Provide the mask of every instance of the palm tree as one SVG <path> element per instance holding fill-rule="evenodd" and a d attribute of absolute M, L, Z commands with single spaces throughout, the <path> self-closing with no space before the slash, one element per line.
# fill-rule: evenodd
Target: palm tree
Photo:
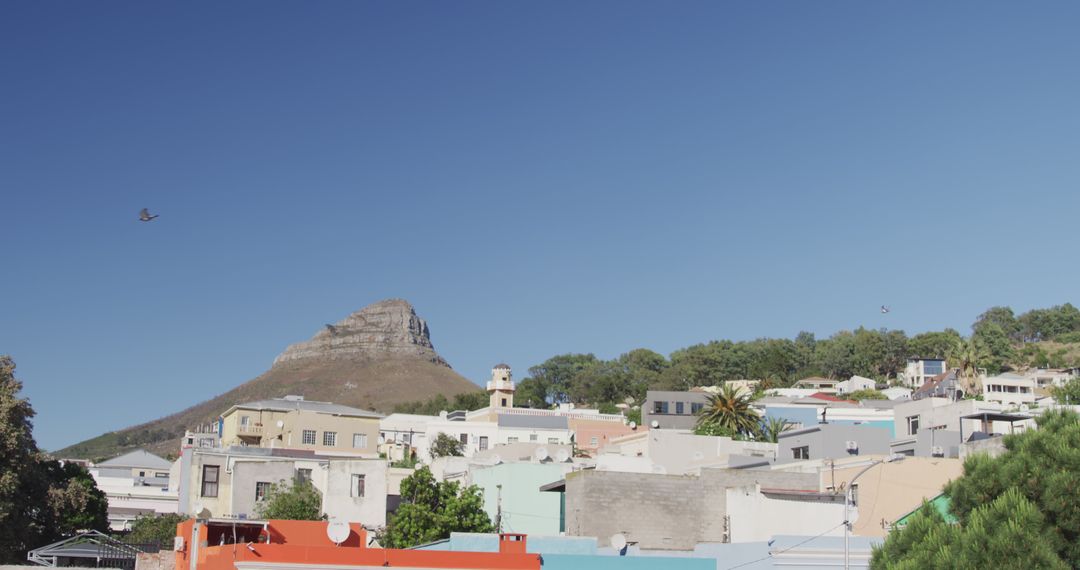
<path fill-rule="evenodd" d="M 981 365 L 989 359 L 990 355 L 986 348 L 972 336 L 966 340 L 959 339 L 949 352 L 948 357 L 951 362 L 958 367 L 959 379 L 968 396 L 981 393 L 980 371 Z"/>
<path fill-rule="evenodd" d="M 781 433 L 796 425 L 783 418 L 771 417 L 773 418 L 767 418 L 761 426 L 762 439 L 767 442 L 774 443 L 778 443 L 778 439 Z"/>
<path fill-rule="evenodd" d="M 725 384 L 717 394 L 708 394 L 706 406 L 700 411 L 697 426 L 714 423 L 721 428 L 742 435 L 750 435 L 756 433 L 760 422 L 760 417 L 756 411 L 751 408 L 752 396 L 749 392 Z"/>

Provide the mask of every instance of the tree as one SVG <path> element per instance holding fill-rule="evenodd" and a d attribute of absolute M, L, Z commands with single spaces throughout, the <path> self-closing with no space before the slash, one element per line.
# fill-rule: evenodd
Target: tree
<path fill-rule="evenodd" d="M 1010 364 L 1015 361 L 1017 355 L 1009 337 L 999 324 L 988 322 L 980 325 L 971 336 L 974 342 L 980 345 L 985 352 L 986 357 L 984 363 L 989 373 L 996 374 L 1008 368 Z"/>
<path fill-rule="evenodd" d="M 131 531 L 127 538 L 130 542 L 139 543 L 157 543 L 163 545 L 171 543 L 176 535 L 177 525 L 187 519 L 187 515 L 171 513 L 164 514 L 149 514 L 139 515 L 132 524 Z"/>
<path fill-rule="evenodd" d="M 764 441 L 772 443 L 777 443 L 781 433 L 796 425 L 783 418 L 770 417 L 765 419 L 761 426 L 761 436 Z"/>
<path fill-rule="evenodd" d="M 1070 411 L 1048 411 L 1038 418 L 1038 429 L 1004 437 L 1006 452 L 996 458 L 978 453 L 965 459 L 963 476 L 949 483 L 944 490 L 951 499 L 951 511 L 964 525 L 973 520 L 977 509 L 992 502 L 1012 489 L 1019 493 L 1045 516 L 1044 533 L 1053 543 L 1062 559 L 1074 566 L 1080 565 L 1080 502 L 1076 498 L 1076 489 L 1080 488 L 1080 416 Z"/>
<path fill-rule="evenodd" d="M 874 550 L 870 568 L 906 570 L 968 568 L 1065 569 L 1070 568 L 1057 553 L 1053 537 L 1045 534 L 1045 519 L 1036 506 L 1024 497 L 1016 488 L 1011 488 L 989 503 L 974 510 L 968 520 L 959 526 L 949 525 L 933 506 L 925 504 L 906 527 L 890 534 L 884 545 Z"/>
<path fill-rule="evenodd" d="M 1021 329 L 1021 324 L 1017 319 L 1013 311 L 1010 307 L 1004 307 L 998 306 L 989 309 L 980 315 L 972 326 L 972 331 L 976 333 L 988 326 L 997 326 L 1010 339 L 1014 341 L 1018 341 L 1022 340 Z"/>
<path fill-rule="evenodd" d="M 1060 386 L 1051 387 L 1051 394 L 1058 403 L 1069 405 L 1080 405 L 1080 378 L 1075 378 Z"/>
<path fill-rule="evenodd" d="M 758 414 L 751 406 L 752 396 L 730 385 L 724 385 L 717 394 L 708 394 L 706 404 L 699 414 L 698 425 L 714 423 L 721 429 L 728 430 L 736 434 L 747 435 L 754 434 L 758 429 L 760 418 Z"/>
<path fill-rule="evenodd" d="M 966 340 L 961 340 L 956 343 L 949 355 L 949 359 L 958 369 L 959 380 L 967 395 L 981 393 L 981 386 L 979 380 L 981 368 L 989 358 L 989 353 L 984 346 L 973 337 Z"/>
<path fill-rule="evenodd" d="M 429 450 L 432 459 L 451 456 L 463 456 L 463 448 L 461 441 L 447 434 L 440 432 L 431 444 Z"/>
<path fill-rule="evenodd" d="M 953 348 L 962 338 L 958 331 L 950 329 L 940 332 L 929 332 L 916 335 L 910 338 L 908 342 L 908 356 L 923 358 L 946 358 Z"/>
<path fill-rule="evenodd" d="M 0 356 L 0 562 L 24 562 L 26 551 L 59 539 L 81 529 L 107 530 L 107 500 L 85 468 L 71 463 L 62 463 L 47 458 L 39 451 L 32 435 L 32 419 L 34 412 L 28 400 L 19 396 L 22 385 L 15 377 L 15 363 L 9 356 Z"/>
<path fill-rule="evenodd" d="M 844 398 L 855 401 L 872 400 L 886 400 L 889 398 L 883 393 L 874 389 L 865 389 L 861 390 L 857 390 L 844 395 Z"/>
<path fill-rule="evenodd" d="M 256 505 L 256 512 L 260 518 L 266 520 L 270 519 L 322 521 L 325 517 L 322 512 L 322 495 L 308 480 L 299 478 L 292 481 L 280 481 L 272 486 L 264 499 Z"/>
<path fill-rule="evenodd" d="M 497 530 L 484 510 L 483 499 L 479 488 L 473 485 L 462 489 L 458 482 L 436 482 L 428 467 L 423 467 L 404 479 L 400 485 L 401 504 L 386 526 L 379 534 L 379 541 L 385 548 L 405 548 L 450 537 L 450 532 L 463 532 L 486 533 Z"/>

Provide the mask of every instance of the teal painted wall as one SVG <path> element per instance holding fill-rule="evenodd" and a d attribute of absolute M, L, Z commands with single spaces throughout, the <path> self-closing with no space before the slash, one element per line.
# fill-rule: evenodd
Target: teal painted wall
<path fill-rule="evenodd" d="M 490 467 L 475 469 L 472 475 L 473 483 L 482 489 L 486 511 L 494 523 L 496 517 L 499 493 L 497 485 L 501 485 L 502 509 L 502 532 L 524 533 L 531 535 L 559 535 L 561 528 L 561 494 L 553 492 L 539 492 L 541 486 L 560 480 L 564 475 L 564 468 L 561 464 L 513 463 L 504 463 Z"/>

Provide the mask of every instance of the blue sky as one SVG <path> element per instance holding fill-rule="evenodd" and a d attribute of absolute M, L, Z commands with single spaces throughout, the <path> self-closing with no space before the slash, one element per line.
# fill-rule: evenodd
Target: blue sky
<path fill-rule="evenodd" d="M 551 355 L 574 351 L 611 357 L 640 346 L 666 353 L 697 342 L 884 326 L 915 332 L 968 325 L 989 305 L 1029 308 L 1075 301 L 1080 124 L 1076 3 L 620 2 L 364 2 L 4 3 L 0 17 L 0 352 L 13 355 L 35 409 L 37 441 L 50 449 L 169 413 L 225 391 L 265 370 L 280 350 L 374 300 L 407 297 L 430 323 L 436 348 L 465 376 L 482 382 L 495 362 L 508 361 L 519 375 Z M 162 214 L 152 225 L 134 221 L 143 206 Z"/>

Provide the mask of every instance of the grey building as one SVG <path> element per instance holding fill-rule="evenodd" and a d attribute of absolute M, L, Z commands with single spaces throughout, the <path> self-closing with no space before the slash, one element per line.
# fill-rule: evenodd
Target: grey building
<path fill-rule="evenodd" d="M 675 391 L 651 391 L 647 391 L 646 400 L 642 408 L 642 421 L 645 426 L 652 428 L 669 429 L 693 429 L 697 420 L 697 414 L 706 406 L 708 394 L 703 392 Z"/>
<path fill-rule="evenodd" d="M 857 455 L 890 454 L 891 433 L 888 429 L 863 425 L 837 424 L 819 424 L 806 428 L 781 433 L 778 442 L 777 462 L 782 463 L 810 459 L 835 459 Z"/>
<path fill-rule="evenodd" d="M 834 497 L 818 497 L 819 476 L 816 472 L 808 473 L 756 470 L 704 469 L 700 476 L 687 476 L 584 470 L 567 474 L 565 481 L 545 486 L 541 490 L 565 492 L 565 529 L 568 536 L 596 536 L 601 546 L 608 546 L 611 536 L 619 532 L 643 549 L 676 550 L 693 550 L 697 543 L 729 543 L 731 534 L 728 499 L 729 489 L 760 486 L 763 493 L 783 494 L 795 491 L 813 499 L 834 502 Z"/>

